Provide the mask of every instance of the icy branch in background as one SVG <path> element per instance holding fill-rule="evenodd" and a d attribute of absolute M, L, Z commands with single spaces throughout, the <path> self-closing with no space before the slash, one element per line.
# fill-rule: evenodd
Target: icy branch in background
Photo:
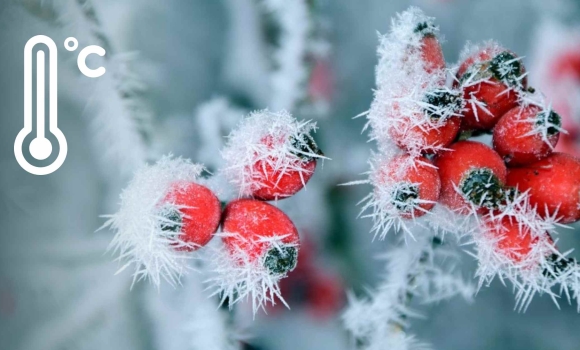
<path fill-rule="evenodd" d="M 208 292 L 202 288 L 204 270 L 202 265 L 200 273 L 189 274 L 182 278 L 182 286 L 176 289 L 170 288 L 159 291 L 153 290 L 148 291 L 145 306 L 152 315 L 153 328 L 151 327 L 154 337 L 156 348 L 162 348 L 166 350 L 206 350 L 210 349 L 231 350 L 240 349 L 240 342 L 241 336 L 232 323 L 232 316 L 227 310 L 218 307 L 218 298 L 208 298 Z"/>
<path fill-rule="evenodd" d="M 222 167 L 223 161 L 220 151 L 224 146 L 225 138 L 241 119 L 245 112 L 235 107 L 225 97 L 218 97 L 210 100 L 200 105 L 196 111 L 194 117 L 199 139 L 196 159 L 207 166 L 210 169 L 218 169 Z"/>
<path fill-rule="evenodd" d="M 305 98 L 306 84 L 309 73 L 306 60 L 309 47 L 308 39 L 312 29 L 311 21 L 306 0 L 287 1 L 281 0 L 259 0 L 259 5 L 261 5 L 266 13 L 265 25 L 272 25 L 266 35 L 272 35 L 273 57 L 273 66 L 270 78 L 271 86 L 271 98 L 268 106 L 275 110 L 281 109 L 294 110 L 298 103 Z"/>
<path fill-rule="evenodd" d="M 408 307 L 411 300 L 417 298 L 421 302 L 434 302 L 460 295 L 470 300 L 474 292 L 474 288 L 452 272 L 457 257 L 446 248 L 442 246 L 439 238 L 420 232 L 416 232 L 417 240 L 406 244 L 400 241 L 398 246 L 385 254 L 386 262 L 385 278 L 379 287 L 366 298 L 350 297 L 350 304 L 343 317 L 346 328 L 350 331 L 359 345 L 359 349 L 371 350 L 388 349 L 392 350 L 415 349 L 424 349 L 429 347 L 419 342 L 411 335 L 407 334 L 408 318 L 421 316 Z M 445 260 L 445 269 L 437 264 L 438 260 Z"/>
<path fill-rule="evenodd" d="M 147 160 L 150 156 L 151 129 L 152 115 L 150 109 L 143 100 L 142 95 L 146 88 L 140 80 L 130 69 L 130 61 L 134 59 L 135 55 L 125 54 L 117 54 L 106 31 L 102 27 L 97 12 L 91 0 L 56 0 L 47 2 L 41 1 L 39 5 L 34 6 L 28 1 L 23 1 L 23 5 L 34 14 L 39 14 L 38 9 L 50 8 L 53 16 L 41 16 L 42 12 L 39 17 L 65 27 L 82 43 L 102 46 L 106 51 L 102 64 L 108 72 L 97 80 L 94 94 L 90 98 L 88 105 L 88 111 L 92 114 L 89 118 L 92 131 L 95 152 L 99 157 L 106 168 L 118 169 L 121 175 L 128 176 Z"/>
<path fill-rule="evenodd" d="M 118 272 L 130 267 L 134 267 L 133 280 L 150 279 L 157 287 L 163 278 L 171 284 L 178 284 L 181 276 L 188 268 L 188 261 L 193 256 L 185 250 L 193 247 L 181 237 L 182 233 L 167 229 L 163 226 L 177 224 L 169 221 L 168 216 L 164 215 L 165 211 L 180 210 L 169 203 L 165 203 L 160 208 L 160 203 L 166 196 L 172 185 L 179 183 L 197 182 L 200 174 L 204 170 L 202 166 L 180 158 L 173 158 L 170 156 L 162 158 L 156 165 L 145 165 L 139 170 L 121 195 L 120 210 L 115 214 L 110 216 L 104 227 L 108 227 L 116 232 L 109 249 L 119 254 L 118 260 L 124 264 Z"/>
<path fill-rule="evenodd" d="M 189 336 L 190 350 L 204 350 L 208 349 L 233 350 L 240 349 L 240 343 L 238 339 L 239 335 L 232 328 L 233 326 L 230 313 L 222 309 L 216 309 L 216 302 L 211 303 L 216 299 L 205 300 L 208 298 L 202 287 L 201 282 L 197 279 L 185 285 L 185 291 L 189 300 L 195 300 L 200 302 L 185 302 L 187 322 L 184 326 L 184 330 Z"/>

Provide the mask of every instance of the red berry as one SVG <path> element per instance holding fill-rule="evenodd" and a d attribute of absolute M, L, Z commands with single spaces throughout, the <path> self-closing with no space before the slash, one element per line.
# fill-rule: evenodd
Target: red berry
<path fill-rule="evenodd" d="M 494 128 L 493 137 L 493 145 L 498 154 L 503 157 L 506 163 L 512 166 L 516 166 L 528 164 L 543 158 L 551 154 L 559 139 L 561 122 L 559 115 L 552 111 L 546 111 L 539 107 L 531 105 L 526 107 L 519 106 L 510 110 L 502 117 Z"/>
<path fill-rule="evenodd" d="M 191 246 L 178 248 L 189 251 L 192 251 L 207 244 L 211 240 L 219 225 L 221 210 L 221 206 L 217 197 L 207 188 L 201 185 L 194 183 L 184 183 L 180 182 L 172 185 L 169 190 L 160 207 L 161 215 L 165 218 L 161 223 L 161 229 L 164 231 L 179 232 L 183 233 L 180 237 L 184 242 L 192 244 Z M 164 204 L 171 204 L 171 207 L 164 207 Z"/>
<path fill-rule="evenodd" d="M 507 185 L 516 187 L 521 191 L 529 191 L 531 205 L 537 205 L 539 214 L 543 216 L 557 214 L 561 223 L 570 223 L 580 220 L 580 160 L 570 155 L 562 153 L 553 153 L 553 154 L 541 160 L 521 168 L 516 168 L 510 169 L 507 178 Z"/>
<path fill-rule="evenodd" d="M 253 166 L 252 179 L 257 185 L 253 187 L 252 196 L 261 200 L 275 200 L 287 198 L 295 194 L 303 188 L 313 175 L 317 164 L 316 158 L 306 155 L 307 153 L 316 154 L 322 154 L 314 142 L 310 135 L 300 135 L 304 142 L 291 141 L 293 145 L 299 149 L 294 161 L 286 162 L 270 157 L 256 161 Z M 282 147 L 286 140 L 273 140 L 272 137 L 265 137 L 261 142 L 271 148 L 278 147 Z"/>
<path fill-rule="evenodd" d="M 448 151 L 442 152 L 440 156 L 436 158 L 435 164 L 438 168 L 442 187 L 441 191 L 440 202 L 451 209 L 466 212 L 466 206 L 474 205 L 476 207 L 493 208 L 498 206 L 503 198 L 503 186 L 505 182 L 507 170 L 500 156 L 492 149 L 481 143 L 469 141 L 461 141 L 452 145 Z"/>
<path fill-rule="evenodd" d="M 241 199 L 229 203 L 224 210 L 222 228 L 226 234 L 232 234 L 223 237 L 223 241 L 230 252 L 235 255 L 239 251 L 243 252 L 251 262 L 258 261 L 274 275 L 284 275 L 296 267 L 297 262 L 299 239 L 298 231 L 288 216 L 279 209 L 265 202 L 251 199 Z M 271 242 L 279 237 L 277 244 Z"/>
<path fill-rule="evenodd" d="M 489 44 L 467 58 L 461 65 L 457 73 L 457 78 L 463 89 L 464 98 L 466 102 L 466 109 L 463 120 L 464 129 L 479 129 L 488 130 L 492 128 L 503 114 L 517 105 L 518 97 L 516 90 L 521 90 L 527 88 L 527 80 L 524 75 L 526 69 L 515 54 L 494 44 Z"/>
<path fill-rule="evenodd" d="M 445 68 L 445 61 L 439 40 L 436 35 L 437 27 L 429 20 L 418 23 L 413 31 L 421 36 L 421 58 L 424 63 L 424 68 L 426 72 L 431 73 L 438 70 L 441 70 Z"/>
<path fill-rule="evenodd" d="M 310 179 L 314 173 L 317 163 L 315 158 L 305 163 L 295 164 L 301 170 L 287 169 L 275 169 L 271 166 L 272 161 L 258 161 L 254 166 L 255 173 L 254 179 L 260 183 L 260 187 L 253 191 L 252 196 L 261 200 L 272 200 L 283 199 L 291 196 L 301 190 Z"/>
<path fill-rule="evenodd" d="M 411 118 L 404 116 L 395 116 L 397 122 L 390 127 L 389 134 L 398 147 L 408 151 L 418 148 L 424 153 L 436 153 L 437 150 L 446 147 L 454 141 L 458 133 L 461 122 L 458 116 L 463 102 L 460 96 L 452 91 L 442 89 L 428 93 L 423 100 L 427 107 L 422 111 L 429 120 L 419 124 L 416 122 L 423 119 L 422 114 Z"/>
<path fill-rule="evenodd" d="M 562 134 L 556 148 L 556 152 L 567 153 L 576 157 L 580 159 L 580 139 L 577 140 L 573 138 L 566 134 Z"/>
<path fill-rule="evenodd" d="M 580 80 L 580 51 L 576 50 L 561 53 L 557 58 L 556 58 L 551 71 L 551 78 L 556 80 L 561 79 L 564 77 L 568 78 L 572 78 Z"/>
<path fill-rule="evenodd" d="M 428 211 L 432 209 L 439 197 L 441 184 L 437 170 L 429 165 L 430 161 L 424 157 L 414 158 L 406 155 L 396 157 L 390 161 L 380 165 L 378 176 L 374 182 L 375 186 L 375 195 L 380 199 L 384 197 L 389 201 L 386 205 L 396 209 L 403 218 L 419 217 L 423 215 Z M 382 195 L 383 191 L 389 192 Z"/>
<path fill-rule="evenodd" d="M 421 57 L 424 62 L 425 71 L 429 73 L 440 70 L 444 69 L 446 65 L 440 43 L 438 39 L 435 34 L 431 32 L 432 33 L 426 33 L 421 40 Z"/>
<path fill-rule="evenodd" d="M 485 223 L 493 236 L 498 239 L 497 247 L 500 252 L 516 263 L 518 263 L 526 259 L 533 248 L 539 241 L 539 237 L 532 237 L 531 231 L 529 227 L 522 225 L 513 217 L 507 216 L 500 220 L 490 220 Z M 548 233 L 545 234 L 549 237 Z"/>
<path fill-rule="evenodd" d="M 306 292 L 307 296 L 308 309 L 316 319 L 325 320 L 333 316 L 342 309 L 344 302 L 344 286 L 341 280 L 338 276 L 329 273 L 325 271 L 313 271 L 313 275 L 311 279 L 310 285 Z"/>
<path fill-rule="evenodd" d="M 330 63 L 327 59 L 319 58 L 315 60 L 310 77 L 308 88 L 308 94 L 311 99 L 315 101 L 324 101 L 328 102 L 332 99 L 334 87 L 333 84 L 333 71 Z"/>

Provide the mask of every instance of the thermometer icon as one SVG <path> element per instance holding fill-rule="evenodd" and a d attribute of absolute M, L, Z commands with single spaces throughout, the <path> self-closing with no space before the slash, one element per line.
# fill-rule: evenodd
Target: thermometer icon
<path fill-rule="evenodd" d="M 57 170 L 63 163 L 67 154 L 67 144 L 65 136 L 58 127 L 57 120 L 57 47 L 52 39 L 43 35 L 38 35 L 29 39 L 24 48 L 24 126 L 18 134 L 15 141 L 14 148 L 15 157 L 21 167 L 28 172 L 35 175 L 47 175 Z M 23 143 L 26 136 L 32 132 L 32 51 L 36 44 L 44 44 L 48 47 L 49 59 L 49 132 L 55 136 L 59 146 L 59 153 L 56 159 L 49 165 L 40 167 L 30 164 L 23 155 Z M 36 55 L 37 68 L 36 73 L 36 136 L 30 144 L 29 149 L 31 156 L 38 160 L 44 160 L 51 155 L 53 148 L 51 143 L 45 136 L 45 104 L 46 100 L 45 85 L 45 51 L 38 51 Z"/>
<path fill-rule="evenodd" d="M 14 146 L 14 153 L 17 161 L 22 168 L 33 175 L 47 175 L 57 170 L 65 161 L 67 154 L 67 142 L 65 136 L 58 127 L 58 109 L 57 104 L 58 98 L 57 83 L 58 79 L 57 72 L 57 47 L 52 39 L 43 35 L 37 35 L 28 40 L 24 49 L 24 126 L 17 135 Z M 59 152 L 55 160 L 49 165 L 40 167 L 30 164 L 25 158 L 23 152 L 23 144 L 26 137 L 33 131 L 32 98 L 32 61 L 33 48 L 38 44 L 43 44 L 48 47 L 49 61 L 49 75 L 50 79 L 48 95 L 49 109 L 49 132 L 55 136 L 59 146 Z M 53 153 L 53 146 L 51 142 L 45 135 L 45 105 L 46 101 L 45 80 L 46 76 L 45 67 L 46 60 L 45 52 L 38 50 L 36 56 L 36 134 L 29 146 L 30 155 L 38 160 L 45 160 Z M 86 60 L 89 55 L 94 54 L 101 56 L 105 56 L 105 50 L 99 46 L 92 45 L 81 50 L 77 60 L 78 67 L 82 74 L 90 78 L 96 78 L 102 76 L 106 70 L 103 66 L 93 70 L 87 67 Z M 75 38 L 71 37 L 65 40 L 65 48 L 69 51 L 74 51 L 78 46 L 78 42 Z"/>

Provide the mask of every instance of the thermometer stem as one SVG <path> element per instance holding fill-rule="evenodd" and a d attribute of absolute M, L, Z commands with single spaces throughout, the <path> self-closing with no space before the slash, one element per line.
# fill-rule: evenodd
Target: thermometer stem
<path fill-rule="evenodd" d="M 45 137 L 45 55 L 44 51 L 37 51 L 37 73 L 36 71 L 37 80 L 37 138 L 44 139 Z"/>

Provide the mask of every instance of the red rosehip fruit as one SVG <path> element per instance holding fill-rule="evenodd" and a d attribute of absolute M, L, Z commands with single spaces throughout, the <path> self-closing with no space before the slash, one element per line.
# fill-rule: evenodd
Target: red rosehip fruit
<path fill-rule="evenodd" d="M 503 255 L 507 257 L 515 263 L 519 263 L 527 258 L 534 247 L 540 241 L 539 237 L 533 237 L 530 228 L 518 222 L 515 217 L 504 216 L 501 220 L 497 219 L 493 220 L 488 220 L 485 224 L 493 236 L 498 239 L 497 248 Z M 545 233 L 550 241 L 549 234 Z"/>
<path fill-rule="evenodd" d="M 521 168 L 514 168 L 509 170 L 507 178 L 507 186 L 517 187 L 519 191 L 529 191 L 530 199 L 530 204 L 537 206 L 538 213 L 543 217 L 557 215 L 560 223 L 571 223 L 580 220 L 580 160 L 570 155 L 562 153 L 553 153 L 550 156 Z"/>
<path fill-rule="evenodd" d="M 446 65 L 441 46 L 436 34 L 436 27 L 431 23 L 427 22 L 423 22 L 418 24 L 414 31 L 420 35 L 421 35 L 421 58 L 424 63 L 425 72 L 431 73 L 438 70 L 444 69 Z"/>
<path fill-rule="evenodd" d="M 422 123 L 417 124 L 416 120 L 421 120 L 424 116 L 417 116 L 413 118 L 402 116 L 398 116 L 398 122 L 392 125 L 389 130 L 389 134 L 394 142 L 402 149 L 409 151 L 418 148 L 424 153 L 431 154 L 442 148 L 446 147 L 454 141 L 458 134 L 461 123 L 459 116 L 462 107 L 463 101 L 460 94 L 455 93 L 450 90 L 442 89 L 427 93 L 423 100 L 425 107 L 422 112 L 430 120 Z"/>
<path fill-rule="evenodd" d="M 221 213 L 221 206 L 219 201 L 212 191 L 201 185 L 192 182 L 188 183 L 180 182 L 172 185 L 167 194 L 160 205 L 160 214 L 163 218 L 160 224 L 162 230 L 172 232 L 181 232 L 180 239 L 184 242 L 191 245 L 177 248 L 180 250 L 192 251 L 204 246 L 211 240 L 219 225 Z"/>
<path fill-rule="evenodd" d="M 287 162 L 272 158 L 262 159 L 256 161 L 253 166 L 252 179 L 257 185 L 253 187 L 252 196 L 257 199 L 268 201 L 282 199 L 292 196 L 302 189 L 311 178 L 316 170 L 317 160 L 313 155 L 323 155 L 310 135 L 300 135 L 301 141 L 299 141 L 293 137 L 290 141 L 296 152 L 291 152 L 296 159 Z M 285 140 L 275 140 L 267 137 L 262 141 L 269 147 L 282 147 Z"/>
<path fill-rule="evenodd" d="M 503 116 L 496 125 L 493 132 L 493 146 L 496 151 L 504 160 L 509 166 L 519 166 L 531 163 L 546 157 L 551 154 L 559 139 L 561 124 L 561 117 L 553 111 L 545 110 L 537 106 L 531 106 L 519 106 L 512 109 Z"/>
<path fill-rule="evenodd" d="M 495 208 L 500 204 L 504 197 L 503 187 L 506 180 L 506 167 L 500 156 L 492 149 L 482 143 L 470 141 L 461 141 L 452 145 L 449 150 L 441 153 L 435 160 L 435 166 L 438 167 L 441 181 L 441 191 L 440 202 L 451 209 L 466 213 L 468 208 L 473 205 L 477 208 Z"/>
<path fill-rule="evenodd" d="M 375 188 L 375 195 L 382 204 L 384 200 L 389 201 L 385 205 L 396 210 L 400 216 L 407 219 L 424 215 L 433 208 L 439 197 L 441 185 L 438 172 L 434 167 L 429 166 L 430 162 L 427 158 L 422 157 L 416 158 L 407 155 L 403 155 L 394 158 L 390 161 L 380 165 L 376 179 L 373 181 Z"/>
<path fill-rule="evenodd" d="M 489 130 L 494 126 L 502 115 L 517 105 L 519 97 L 517 91 L 527 88 L 527 80 L 525 76 L 525 68 L 518 57 L 513 53 L 491 42 L 470 56 L 461 64 L 457 74 L 457 79 L 463 90 L 464 98 L 466 102 L 466 110 L 464 115 L 462 128 L 466 130 L 474 129 Z"/>
<path fill-rule="evenodd" d="M 557 152 L 566 153 L 574 156 L 580 159 L 580 139 L 576 139 L 571 137 L 567 134 L 561 134 L 558 144 L 555 151 Z"/>
<path fill-rule="evenodd" d="M 283 276 L 296 267 L 300 240 L 297 229 L 287 215 L 276 207 L 265 202 L 252 199 L 240 199 L 227 204 L 223 214 L 222 231 L 227 234 L 223 239 L 224 244 L 234 257 L 242 252 L 250 263 L 258 261 L 273 275 Z"/>

